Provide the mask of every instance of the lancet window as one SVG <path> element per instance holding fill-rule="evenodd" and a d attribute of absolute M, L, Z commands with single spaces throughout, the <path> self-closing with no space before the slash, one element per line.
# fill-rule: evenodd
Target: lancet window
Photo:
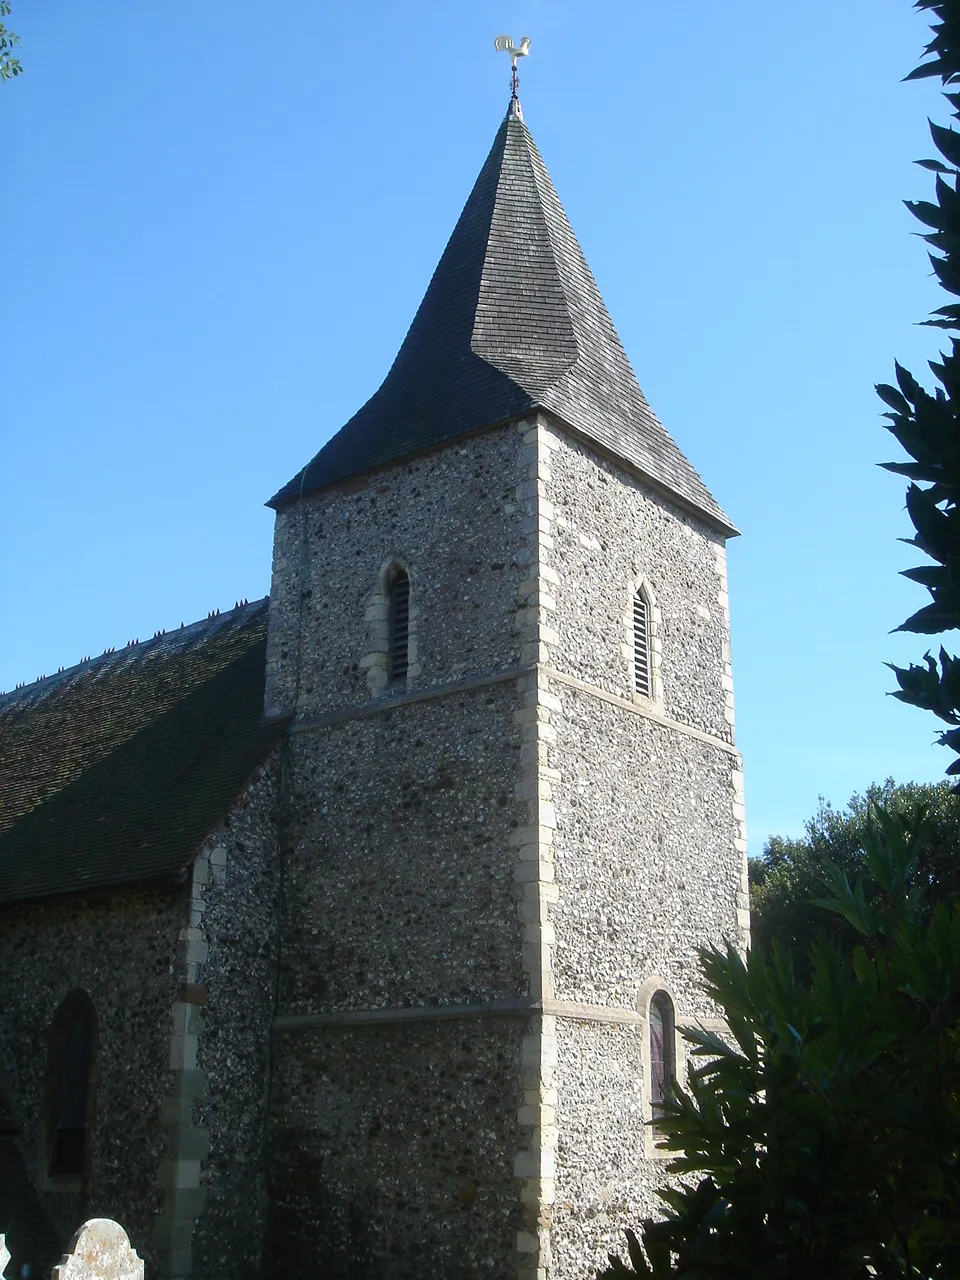
<path fill-rule="evenodd" d="M 45 1128 L 46 1176 L 52 1180 L 82 1180 L 86 1174 L 92 1128 L 94 1071 L 97 1042 L 97 1017 L 92 1003 L 86 992 L 78 988 L 66 995 L 55 1013 L 50 1032 L 45 1094 Z"/>
<path fill-rule="evenodd" d="M 658 991 L 651 998 L 648 1017 L 650 1072 L 650 1098 L 652 1118 L 656 1121 L 664 1115 L 664 1102 L 676 1073 L 675 1040 L 675 1022 L 672 1002 L 666 992 Z"/>

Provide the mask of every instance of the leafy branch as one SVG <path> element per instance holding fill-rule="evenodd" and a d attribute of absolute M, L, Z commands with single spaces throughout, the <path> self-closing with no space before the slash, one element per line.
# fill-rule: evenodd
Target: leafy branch
<path fill-rule="evenodd" d="M 931 394 L 900 363 L 895 364 L 896 386 L 883 384 L 876 388 L 887 409 L 887 425 L 911 460 L 882 464 L 910 481 L 905 501 L 916 535 L 907 541 L 932 562 L 905 570 L 903 575 L 926 589 L 931 602 L 914 613 L 896 629 L 930 636 L 960 628 L 960 341 L 954 334 L 960 330 L 960 302 L 950 301 L 935 310 L 925 323 L 951 332 L 950 350 L 929 364 L 938 384 Z M 917 162 L 935 175 L 934 200 L 906 201 L 907 207 L 923 226 L 931 266 L 945 293 L 960 299 L 960 131 L 930 123 L 931 137 L 940 157 Z M 906 703 L 928 710 L 950 726 L 938 739 L 958 755 L 946 773 L 960 775 L 960 663 L 942 645 L 936 658 L 928 651 L 921 663 L 902 668 L 891 665 L 900 688 L 893 695 Z M 939 76 L 954 117 L 960 120 L 960 93 L 946 91 L 947 86 L 960 83 L 960 3 L 956 0 L 917 0 L 916 8 L 934 13 L 933 37 L 923 51 L 926 59 L 905 78 L 911 80 Z"/>
<path fill-rule="evenodd" d="M 12 51 L 21 44 L 20 38 L 5 25 L 3 19 L 9 16 L 11 8 L 9 0 L 0 0 L 0 81 L 14 78 L 22 73 L 22 66 L 18 58 L 14 56 Z"/>

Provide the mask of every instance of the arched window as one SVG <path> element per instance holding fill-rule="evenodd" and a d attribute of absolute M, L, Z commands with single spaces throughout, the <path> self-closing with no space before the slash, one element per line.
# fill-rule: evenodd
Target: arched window
<path fill-rule="evenodd" d="M 88 994 L 78 987 L 66 996 L 56 1011 L 50 1031 L 45 1096 L 44 1121 L 45 1175 L 52 1180 L 82 1183 L 87 1173 L 93 1115 L 94 1070 L 98 1033 L 96 1013 Z"/>
<path fill-rule="evenodd" d="M 652 1119 L 656 1121 L 664 1115 L 664 1102 L 676 1073 L 675 1024 L 673 1004 L 666 992 L 658 991 L 651 998 L 648 1017 L 650 1073 L 650 1098 Z"/>
<path fill-rule="evenodd" d="M 652 696 L 651 660 L 651 640 L 650 631 L 651 613 L 649 603 L 642 589 L 635 591 L 633 606 L 633 651 L 634 685 L 636 692 L 646 697 Z"/>
<path fill-rule="evenodd" d="M 388 660 L 389 668 L 389 680 L 391 684 L 407 683 L 409 656 L 410 586 L 408 574 L 402 569 L 396 573 L 389 587 L 389 603 L 388 618 L 389 640 Z"/>

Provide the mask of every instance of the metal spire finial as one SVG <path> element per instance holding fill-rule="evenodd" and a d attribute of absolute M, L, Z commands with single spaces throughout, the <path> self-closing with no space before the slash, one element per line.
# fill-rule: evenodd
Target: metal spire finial
<path fill-rule="evenodd" d="M 517 61 L 519 57 L 527 56 L 529 54 L 531 41 L 529 36 L 522 36 L 519 47 L 513 45 L 512 38 L 505 35 L 496 37 L 494 43 L 497 51 L 507 52 L 511 58 L 511 112 L 522 116 L 519 106 Z"/>

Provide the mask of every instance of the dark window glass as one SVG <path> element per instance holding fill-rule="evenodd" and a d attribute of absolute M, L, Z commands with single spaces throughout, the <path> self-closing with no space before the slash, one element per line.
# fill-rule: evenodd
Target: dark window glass
<path fill-rule="evenodd" d="M 408 575 L 403 571 L 399 571 L 390 586 L 389 607 L 389 677 L 391 683 L 405 683 L 407 678 L 409 646 L 409 607 L 410 587 Z"/>
<path fill-rule="evenodd" d="M 49 1171 L 51 1177 L 79 1177 L 83 1174 L 86 1132 L 85 1127 L 73 1128 L 58 1127 L 55 1132 Z"/>
<path fill-rule="evenodd" d="M 650 1063 L 651 1071 L 650 1092 L 653 1120 L 660 1119 L 664 1113 L 664 1102 L 669 1086 L 675 1075 L 674 1032 L 672 1005 L 666 993 L 658 993 L 652 998 L 649 1009 Z"/>
<path fill-rule="evenodd" d="M 634 681 L 636 691 L 645 696 L 651 696 L 650 647 L 650 616 L 649 605 L 641 591 L 635 594 L 633 608 L 634 661 Z"/>
<path fill-rule="evenodd" d="M 88 996 L 78 989 L 66 997 L 57 1011 L 51 1030 L 47 1093 L 48 1175 L 52 1177 L 78 1177 L 83 1176 L 88 1138 L 91 1074 L 96 1041 L 96 1015 Z"/>

